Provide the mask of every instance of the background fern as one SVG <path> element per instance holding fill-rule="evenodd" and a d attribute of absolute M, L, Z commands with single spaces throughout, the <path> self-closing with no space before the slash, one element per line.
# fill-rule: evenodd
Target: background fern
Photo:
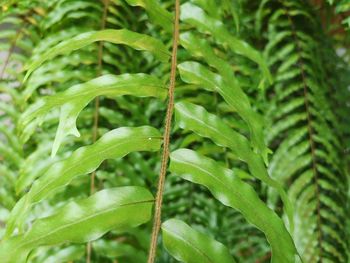
<path fill-rule="evenodd" d="M 265 16 L 268 33 L 268 42 L 266 46 L 266 57 L 270 57 L 270 67 L 275 70 L 276 79 L 275 84 L 267 94 L 271 101 L 268 106 L 266 117 L 271 127 L 266 134 L 268 141 L 275 153 L 271 161 L 269 170 L 272 177 L 277 178 L 288 186 L 290 198 L 295 205 L 295 213 L 296 227 L 294 233 L 294 238 L 297 247 L 306 262 L 328 261 L 335 262 L 346 262 L 348 244 L 344 222 L 346 215 L 346 199 L 347 191 L 344 182 L 347 181 L 346 167 L 343 162 L 342 153 L 344 149 L 341 130 L 338 118 L 332 110 L 332 91 L 339 88 L 332 87 L 333 83 L 328 79 L 326 62 L 329 58 L 327 54 L 322 54 L 322 50 L 330 47 L 318 34 L 313 36 L 313 32 L 320 32 L 320 25 L 310 7 L 302 2 L 292 1 L 277 2 L 267 0 L 264 9 L 268 10 L 269 6 L 275 4 L 278 11 L 271 14 L 269 18 Z"/>

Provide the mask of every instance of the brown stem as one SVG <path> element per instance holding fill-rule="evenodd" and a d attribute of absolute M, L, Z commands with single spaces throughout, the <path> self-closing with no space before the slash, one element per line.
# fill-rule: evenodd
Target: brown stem
<path fill-rule="evenodd" d="M 19 36 L 21 32 L 21 28 L 19 28 L 16 33 L 16 35 L 14 39 L 12 40 L 11 45 L 8 52 L 7 56 L 5 60 L 5 62 L 0 74 L 0 79 L 3 79 L 4 74 L 11 57 L 12 53 L 13 53 L 16 46 L 16 43 Z"/>
<path fill-rule="evenodd" d="M 155 212 L 152 233 L 150 248 L 148 258 L 148 263 L 154 263 L 156 255 L 157 245 L 157 241 L 161 223 L 161 212 L 165 179 L 169 157 L 170 132 L 171 130 L 172 117 L 174 109 L 174 96 L 175 84 L 177 61 L 177 53 L 179 34 L 179 24 L 180 2 L 179 0 L 175 0 L 175 15 L 173 37 L 172 55 L 171 62 L 171 66 L 170 81 L 168 93 L 168 102 L 166 115 L 165 122 L 165 128 L 163 136 L 164 140 L 162 158 L 157 191 L 155 205 Z"/>
<path fill-rule="evenodd" d="M 92 137 L 93 143 L 95 143 L 98 137 L 98 133 L 99 111 L 99 103 L 100 105 L 99 97 L 96 97 L 95 100 L 94 114 L 93 121 Z M 103 46 L 103 42 L 101 41 L 99 42 L 98 53 L 98 59 L 97 76 L 101 76 L 102 70 L 102 66 Z M 107 13 L 108 11 L 109 0 L 103 1 L 104 3 L 104 7 L 102 19 L 101 24 L 101 30 L 105 29 Z M 95 181 L 96 171 L 97 170 L 93 171 L 90 177 L 90 194 L 93 194 L 95 191 Z M 86 249 L 87 250 L 86 263 L 90 263 L 91 262 L 91 258 L 92 242 L 88 242 Z"/>
<path fill-rule="evenodd" d="M 261 263 L 265 262 L 269 259 L 271 258 L 271 252 L 269 252 L 262 257 L 256 260 L 256 263 Z"/>

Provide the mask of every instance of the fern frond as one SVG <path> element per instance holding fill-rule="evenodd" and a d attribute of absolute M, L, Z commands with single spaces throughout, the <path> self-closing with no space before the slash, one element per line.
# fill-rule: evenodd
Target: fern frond
<path fill-rule="evenodd" d="M 346 202 L 344 183 L 346 179 L 341 159 L 341 146 L 339 135 L 335 130 L 338 126 L 338 121 L 331 108 L 330 100 L 327 100 L 330 90 L 319 76 L 323 69 L 318 49 L 317 37 L 309 33 L 318 26 L 313 16 L 310 7 L 301 1 L 267 1 L 265 9 L 272 5 L 278 10 L 265 17 L 268 24 L 268 42 L 266 46 L 265 53 L 269 60 L 270 67 L 276 75 L 276 83 L 266 92 L 271 99 L 267 119 L 270 123 L 270 127 L 267 133 L 267 139 L 271 148 L 275 151 L 270 164 L 269 171 L 272 177 L 282 182 L 289 189 L 288 193 L 295 206 L 294 214 L 296 225 L 293 235 L 297 248 L 305 262 L 320 262 L 328 260 L 332 262 L 346 262 L 348 242 L 344 234 L 344 226 L 340 223 L 345 217 L 346 212 L 341 204 Z M 272 194 L 270 201 L 275 204 L 276 200 Z M 331 215 L 336 217 L 337 221 L 331 220 Z"/>

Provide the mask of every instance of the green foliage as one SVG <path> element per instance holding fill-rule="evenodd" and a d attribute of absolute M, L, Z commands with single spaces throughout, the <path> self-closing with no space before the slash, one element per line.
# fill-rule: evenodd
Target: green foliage
<path fill-rule="evenodd" d="M 259 198 L 252 187 L 248 184 L 240 180 L 232 171 L 221 166 L 213 160 L 199 155 L 194 151 L 186 149 L 179 149 L 172 153 L 171 160 L 170 171 L 180 175 L 183 179 L 206 186 L 216 198 L 225 205 L 236 209 L 241 212 L 248 222 L 254 225 L 266 234 L 267 239 L 271 245 L 272 253 L 273 257 L 271 262 L 293 262 L 294 258 L 295 250 L 293 242 L 283 223 L 280 218 L 263 203 Z"/>
<path fill-rule="evenodd" d="M 117 76 L 107 75 L 91 80 L 85 83 L 76 85 L 66 90 L 65 92 L 56 94 L 37 101 L 33 104 L 24 112 L 19 120 L 20 123 L 19 128 L 22 132 L 21 138 L 25 141 L 27 141 L 36 127 L 36 123 L 41 123 L 46 114 L 57 107 L 60 107 L 60 114 L 59 123 L 52 149 L 52 156 L 55 156 L 59 147 L 65 136 L 70 135 L 80 136 L 79 132 L 76 127 L 76 120 L 79 114 L 82 110 L 94 98 L 98 96 L 115 97 L 123 95 L 132 95 L 142 97 L 150 96 L 159 97 L 165 97 L 166 91 L 163 87 L 163 85 L 157 78 L 143 74 L 136 74 L 134 75 L 126 74 Z"/>
<path fill-rule="evenodd" d="M 227 263 L 233 263 L 235 262 L 229 253 L 228 249 L 217 241 L 213 240 L 206 235 L 194 230 L 182 221 L 175 219 L 171 219 L 164 222 L 162 226 L 164 244 L 168 251 L 179 261 L 192 263 L 199 262 L 214 262 L 212 261 Z"/>
<path fill-rule="evenodd" d="M 131 227 L 135 227 L 150 220 L 152 204 L 154 200 L 150 192 L 142 187 L 126 187 L 114 188 L 102 190 L 86 199 L 75 202 L 72 202 L 57 210 L 54 215 L 36 220 L 30 230 L 23 235 L 19 235 L 6 240 L 2 245 L 0 253 L 0 258 L 2 262 L 23 262 L 31 250 L 39 246 L 59 244 L 65 242 L 70 242 L 81 243 L 96 239 L 111 229 L 126 229 Z"/>
<path fill-rule="evenodd" d="M 150 244 L 157 246 L 156 262 L 276 263 L 309 262 L 349 262 L 349 201 L 348 190 L 350 134 L 348 22 L 349 1 L 329 1 L 320 9 L 317 1 L 283 0 L 250 1 L 246 0 L 181 0 L 179 45 L 176 64 L 171 64 L 172 44 L 174 37 L 174 1 L 140 0 L 74 0 L 32 1 L 0 0 L 0 55 L 4 54 L 0 70 L 0 262 L 113 262 L 134 263 L 147 262 Z M 155 195 L 162 153 L 168 154 L 162 142 L 167 141 L 164 123 L 168 124 L 166 101 L 171 70 L 176 70 L 174 124 L 170 124 L 170 153 L 164 193 Z M 153 202 L 162 203 L 161 234 L 155 243 L 151 241 L 153 209 Z"/>
<path fill-rule="evenodd" d="M 62 161 L 57 162 L 53 164 L 34 183 L 28 193 L 21 198 L 13 209 L 7 225 L 7 232 L 10 236 L 16 226 L 21 228 L 28 212 L 32 205 L 42 200 L 49 195 L 53 194 L 58 189 L 68 185 L 71 180 L 80 175 L 88 174 L 92 172 L 106 159 L 118 158 L 122 157 L 131 152 L 144 150 L 155 151 L 159 149 L 161 144 L 160 137 L 160 133 L 154 128 L 145 126 L 137 128 L 130 128 L 124 127 L 110 131 L 104 135 L 94 144 L 80 148 L 72 153 L 69 157 Z"/>
<path fill-rule="evenodd" d="M 302 3 L 291 1 L 286 1 L 277 6 L 278 12 L 265 17 L 268 28 L 268 42 L 265 49 L 265 53 L 271 67 L 275 71 L 276 79 L 274 86 L 266 91 L 267 95 L 271 97 L 271 102 L 267 107 L 267 121 L 270 127 L 267 133 L 267 141 L 275 152 L 271 160 L 269 171 L 272 177 L 288 186 L 288 194 L 291 201 L 295 206 L 294 216 L 296 223 L 295 231 L 292 233 L 297 247 L 305 262 L 316 262 L 324 259 L 333 262 L 347 262 L 348 239 L 342 222 L 346 219 L 346 188 L 347 174 L 342 155 L 342 131 L 339 125 L 338 117 L 332 110 L 332 84 L 323 73 L 327 70 L 323 55 L 320 51 L 324 45 L 317 34 L 320 29 L 310 10 Z M 275 196 L 271 194 L 271 203 L 277 202 Z M 265 9 L 271 4 L 275 1 L 267 1 Z"/>
<path fill-rule="evenodd" d="M 33 57 L 33 62 L 24 68 L 27 72 L 24 81 L 28 78 L 30 74 L 42 64 L 42 63 L 59 55 L 68 53 L 75 50 L 80 49 L 94 42 L 99 41 L 107 41 L 111 43 L 118 44 L 123 44 L 132 47 L 137 50 L 145 50 L 153 53 L 159 59 L 166 62 L 169 58 L 169 53 L 164 45 L 159 41 L 151 37 L 124 29 L 118 30 L 106 30 L 95 32 L 89 32 L 81 34 L 71 39 L 62 42 L 53 48 L 48 50 L 43 54 L 38 57 Z"/>

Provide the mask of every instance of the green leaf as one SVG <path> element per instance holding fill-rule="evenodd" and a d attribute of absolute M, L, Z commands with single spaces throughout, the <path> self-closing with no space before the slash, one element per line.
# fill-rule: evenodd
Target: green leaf
<path fill-rule="evenodd" d="M 232 129 L 223 121 L 220 118 L 213 114 L 208 113 L 203 107 L 186 102 L 180 102 L 175 104 L 175 118 L 178 125 L 183 129 L 191 130 L 199 135 L 203 137 L 209 138 L 216 144 L 220 146 L 227 147 L 238 157 L 238 159 L 243 161 L 247 164 L 252 175 L 278 191 L 283 201 L 285 210 L 288 217 L 291 229 L 293 229 L 293 209 L 288 197 L 280 183 L 269 177 L 267 170 L 261 157 L 252 151 L 250 144 L 247 138 Z"/>
<path fill-rule="evenodd" d="M 150 96 L 164 98 L 167 93 L 163 83 L 157 78 L 152 76 L 140 73 L 141 74 L 106 75 L 99 77 L 84 83 L 73 86 L 65 91 L 39 100 L 28 108 L 22 115 L 19 122 L 19 128 L 22 132 L 22 140 L 26 141 L 33 132 L 36 125 L 45 117 L 47 113 L 56 108 L 60 108 L 60 120 L 52 150 L 52 156 L 55 156 L 64 138 L 69 135 L 80 136 L 76 126 L 76 120 L 83 108 L 85 108 L 91 100 L 98 96 L 103 95 L 109 97 L 113 97 L 125 95 L 131 95 L 141 97 Z"/>
<path fill-rule="evenodd" d="M 94 2 L 78 1 L 74 1 L 70 3 L 64 3 L 60 5 L 55 8 L 55 12 L 50 12 L 46 19 L 42 21 L 43 27 L 46 30 L 63 20 L 65 16 L 69 15 L 70 12 L 74 13 L 74 12 L 78 13 L 78 11 L 81 12 L 85 9 L 92 9 L 97 11 L 96 14 L 99 10 L 101 13 L 101 5 L 99 5 L 99 3 Z M 90 15 L 94 15 L 91 12 L 90 13 Z"/>
<path fill-rule="evenodd" d="M 66 159 L 53 164 L 39 179 L 35 181 L 32 187 L 27 194 L 23 196 L 12 211 L 6 229 L 7 237 L 11 234 L 16 226 L 22 226 L 28 212 L 33 204 L 39 202 L 49 195 L 54 193 L 59 189 L 69 184 L 71 180 L 78 176 L 88 174 L 97 169 L 103 160 L 110 159 L 120 158 L 131 152 L 140 151 L 155 151 L 159 150 L 162 142 L 161 133 L 155 128 L 147 126 L 134 128 L 124 127 L 113 130 L 105 134 L 94 144 L 80 148 L 72 153 L 72 155 Z"/>
<path fill-rule="evenodd" d="M 213 91 L 217 91 L 225 100 L 242 118 L 249 126 L 249 128 L 251 135 L 252 145 L 263 157 L 266 164 L 269 150 L 264 143 L 263 124 L 261 117 L 252 109 L 248 98 L 234 79 L 233 73 L 229 74 L 232 70 L 225 67 L 225 62 L 221 62 L 217 67 L 221 74 L 221 76 L 210 71 L 209 69 L 197 62 L 188 61 L 178 65 L 179 70 L 182 80 L 188 83 L 195 84 L 206 89 Z M 188 43 L 194 43 L 189 40 L 194 40 L 188 35 L 183 38 L 188 39 Z M 203 51 L 208 49 L 208 47 L 203 46 Z"/>
<path fill-rule="evenodd" d="M 164 246 L 173 257 L 179 261 L 186 263 L 234 263 L 235 261 L 230 254 L 228 249 L 222 244 L 202 233 L 192 228 L 180 220 L 176 219 L 172 219 L 165 221 L 162 225 L 162 233 Z"/>
<path fill-rule="evenodd" d="M 172 32 L 173 23 L 173 19 L 172 14 L 162 7 L 158 1 L 156 0 L 126 0 L 127 3 L 132 6 L 139 6 L 144 8 L 147 12 L 151 20 L 152 21 L 157 24 L 164 28 L 167 32 Z"/>
<path fill-rule="evenodd" d="M 4 138 L 6 138 L 8 144 L 17 154 L 21 155 L 22 151 L 22 148 L 17 136 L 16 135 L 11 128 L 10 128 L 6 125 L 2 126 L 0 126 L 0 132 Z"/>
<path fill-rule="evenodd" d="M 2 243 L 0 247 L 0 261 L 4 263 L 17 263 L 26 262 L 26 258 L 30 251 L 35 248 L 41 246 L 61 244 L 67 242 L 81 243 L 91 241 L 97 239 L 107 232 L 113 229 L 127 229 L 145 223 L 150 220 L 154 199 L 152 195 L 146 188 L 132 186 L 108 189 L 100 191 L 86 199 L 70 203 L 57 210 L 55 214 L 48 217 L 36 220 L 29 231 L 22 235 L 16 236 L 9 239 Z"/>
<path fill-rule="evenodd" d="M 194 151 L 187 149 L 180 149 L 171 153 L 170 171 L 189 181 L 206 186 L 217 199 L 225 205 L 236 209 L 242 213 L 246 220 L 265 233 L 267 239 L 271 245 L 272 253 L 272 263 L 294 263 L 294 256 L 296 252 L 293 241 L 280 218 L 260 200 L 253 188 L 248 184 L 244 182 L 230 170 L 223 167 L 213 160 L 209 158 L 200 155 Z"/>
<path fill-rule="evenodd" d="M 222 44 L 228 45 L 232 52 L 242 55 L 257 63 L 260 67 L 266 79 L 268 79 L 271 84 L 272 82 L 272 78 L 266 63 L 261 54 L 247 43 L 235 37 L 227 30 L 222 22 L 213 18 L 209 16 L 199 7 L 189 2 L 181 5 L 180 20 L 189 24 L 190 24 L 203 33 L 208 33 L 214 36 L 215 39 Z"/>
<path fill-rule="evenodd" d="M 3 142 L 0 141 L 0 147 L 1 159 L 5 159 L 8 164 L 12 164 L 16 167 L 20 167 L 23 160 L 20 154 Z"/>
<path fill-rule="evenodd" d="M 51 165 L 59 159 L 58 157 L 52 158 L 47 158 L 48 154 L 51 150 L 52 146 L 52 142 L 46 141 L 42 141 L 40 145 L 38 146 L 36 150 L 32 151 L 26 158 L 23 162 L 19 171 L 15 184 L 16 193 L 18 194 L 25 190 L 26 187 L 30 186 L 33 181 L 38 177 L 44 173 Z"/>
<path fill-rule="evenodd" d="M 155 55 L 161 62 L 167 62 L 170 57 L 170 53 L 162 42 L 152 37 L 125 29 L 113 30 L 115 29 L 106 29 L 106 30 L 87 32 L 60 43 L 33 60 L 32 63 L 25 67 L 27 71 L 24 81 L 25 82 L 32 72 L 36 69 L 43 63 L 59 55 L 63 55 L 75 50 L 80 49 L 94 42 L 101 41 L 105 41 L 117 44 L 122 44 L 127 45 L 137 50 L 149 51 Z"/>

